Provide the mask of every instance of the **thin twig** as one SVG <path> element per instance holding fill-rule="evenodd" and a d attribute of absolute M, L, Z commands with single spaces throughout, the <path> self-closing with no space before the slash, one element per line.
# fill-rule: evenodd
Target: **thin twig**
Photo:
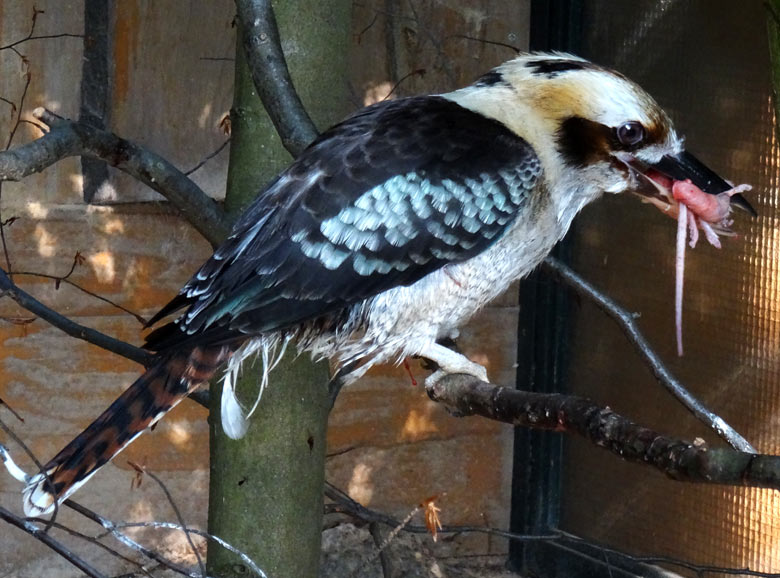
<path fill-rule="evenodd" d="M 497 46 L 502 48 L 506 48 L 512 51 L 516 54 L 520 53 L 521 49 L 517 46 L 500 41 L 490 40 L 482 38 L 479 38 L 463 34 L 452 34 L 444 38 L 443 42 L 452 39 L 462 39 L 489 45 Z"/>
<path fill-rule="evenodd" d="M 71 500 L 67 500 L 62 504 L 67 506 L 101 526 L 118 541 L 131 549 L 140 553 L 146 557 L 180 574 L 193 578 L 203 578 L 200 574 L 191 572 L 187 568 L 175 563 L 154 551 L 147 548 L 120 531 L 118 525 L 87 508 Z"/>
<path fill-rule="evenodd" d="M 82 39 L 85 37 L 81 34 L 65 33 L 60 33 L 58 34 L 29 36 L 0 47 L 0 50 L 12 49 L 22 44 L 30 41 L 50 39 L 67 38 L 75 38 Z"/>
<path fill-rule="evenodd" d="M 388 100 L 399 87 L 408 79 L 414 76 L 424 77 L 426 73 L 426 68 L 420 68 L 407 73 L 396 82 L 391 89 L 387 94 L 382 100 Z"/>
<path fill-rule="evenodd" d="M 198 563 L 202 575 L 206 576 L 206 568 L 200 554 L 191 538 L 190 531 L 187 527 L 183 517 L 170 492 L 160 478 L 145 468 L 132 462 L 127 463 L 138 472 L 145 474 L 152 478 L 160 487 L 174 512 L 177 519 L 185 535 L 187 541 Z"/>
<path fill-rule="evenodd" d="M 735 449 L 743 452 L 758 453 L 754 447 L 722 418 L 708 409 L 677 380 L 638 328 L 634 315 L 621 307 L 613 300 L 586 281 L 570 268 L 555 258 L 548 256 L 543 263 L 544 269 L 579 294 L 594 302 L 597 306 L 620 326 L 629 341 L 637 351 L 660 383 L 698 419 L 712 429 Z"/>
<path fill-rule="evenodd" d="M 230 138 L 228 138 L 214 151 L 206 156 L 198 163 L 190 169 L 184 172 L 185 175 L 188 176 L 192 174 L 201 168 L 211 159 L 217 156 L 230 142 Z"/>
<path fill-rule="evenodd" d="M 18 287 L 13 283 L 4 270 L 0 269 L 0 292 L 4 292 L 22 307 L 69 335 L 88 342 L 141 364 L 147 366 L 152 362 L 153 355 L 142 349 L 102 333 L 94 329 L 80 325 L 46 306 Z"/>
<path fill-rule="evenodd" d="M 325 505 L 325 513 L 339 513 L 352 515 L 366 522 L 376 522 L 394 528 L 401 526 L 401 521 L 389 515 L 367 508 L 354 500 L 341 490 L 332 484 L 325 482 L 324 494 L 335 503 Z M 471 532 L 488 534 L 521 541 L 553 541 L 558 538 L 558 532 L 547 535 L 536 535 L 520 534 L 484 526 L 452 525 L 444 525 L 438 532 L 442 534 L 458 534 Z M 402 530 L 411 533 L 418 533 L 429 534 L 428 528 L 424 525 L 405 524 Z"/>
<path fill-rule="evenodd" d="M 544 542 L 565 544 L 570 543 L 592 547 L 603 553 L 641 564 L 667 564 L 693 571 L 699 576 L 710 573 L 729 575 L 747 575 L 759 578 L 780 578 L 780 574 L 753 570 L 749 568 L 734 568 L 699 565 L 671 557 L 648 555 L 632 555 L 598 544 L 559 530 L 547 535 L 533 535 L 519 534 L 494 528 L 477 526 L 444 526 L 440 533 L 456 533 L 461 534 L 478 532 L 523 542 Z M 326 505 L 326 513 L 343 513 L 368 524 L 377 523 L 396 528 L 401 522 L 383 513 L 367 508 L 354 500 L 336 486 L 326 482 L 325 495 L 334 502 Z M 403 530 L 410 533 L 428 533 L 426 526 L 406 525 Z"/>
<path fill-rule="evenodd" d="M 64 532 L 91 544 L 105 551 L 111 555 L 138 568 L 138 570 L 147 576 L 151 577 L 152 575 L 143 565 L 136 560 L 124 555 L 107 545 L 101 542 L 98 538 L 84 534 L 60 523 L 52 523 L 51 527 Z"/>
<path fill-rule="evenodd" d="M 3 46 L 0 46 L 0 51 L 5 50 L 12 50 L 18 54 L 19 54 L 15 47 L 32 40 L 64 38 L 84 38 L 83 34 L 62 33 L 49 35 L 42 35 L 34 36 L 34 32 L 37 24 L 37 20 L 39 15 L 44 13 L 45 11 L 33 6 L 33 11 L 30 28 L 27 35 L 20 39 Z"/>
<path fill-rule="evenodd" d="M 16 412 L 12 407 L 1 398 L 0 399 L 0 406 L 4 406 L 14 417 L 21 422 L 25 422 L 21 415 Z"/>
<path fill-rule="evenodd" d="M 570 543 L 587 546 L 596 549 L 605 554 L 635 563 L 659 565 L 660 564 L 676 566 L 694 572 L 700 577 L 706 574 L 716 574 L 744 576 L 752 576 L 760 578 L 780 578 L 780 573 L 775 573 L 752 570 L 748 567 L 738 568 L 721 567 L 708 565 L 702 565 L 671 557 L 651 555 L 631 555 L 601 544 L 596 544 L 577 536 L 563 532 L 561 532 L 560 543 Z"/>
<path fill-rule="evenodd" d="M 24 103 L 28 92 L 32 77 L 31 73 L 28 71 L 25 75 L 25 83 L 17 110 L 17 119 L 10 132 L 8 140 L 5 147 L 5 151 L 9 149 L 13 141 L 15 135 L 21 123 L 21 115 L 23 111 Z"/>
<path fill-rule="evenodd" d="M 63 558 L 89 576 L 93 578 L 106 578 L 106 576 L 93 567 L 87 562 L 33 523 L 24 519 L 20 518 L 4 508 L 0 505 L 0 518 L 30 535 L 56 552 Z"/>
<path fill-rule="evenodd" d="M 240 550 L 230 544 L 219 537 L 197 529 L 191 528 L 188 531 L 197 535 L 211 540 L 232 553 L 238 555 L 245 564 L 254 572 L 262 578 L 267 578 L 267 576 L 259 566 L 248 556 Z M 165 522 L 139 522 L 137 523 L 117 523 L 114 528 L 134 528 L 141 527 L 163 529 L 171 529 L 181 531 L 184 529 L 176 524 Z"/>
<path fill-rule="evenodd" d="M 0 418 L 0 428 L 30 459 L 34 464 L 39 472 L 43 477 L 46 483 L 49 487 L 53 487 L 48 473 L 37 457 L 22 439 Z M 55 500 L 53 512 L 51 516 L 47 522 L 44 531 L 48 531 L 50 527 L 54 524 L 59 513 L 59 503 Z"/>
<path fill-rule="evenodd" d="M 5 232 L 5 228 L 11 221 L 5 221 L 2 217 L 2 187 L 3 183 L 0 178 L 0 241 L 2 244 L 3 255 L 5 260 L 5 265 L 8 271 L 12 270 L 11 262 Z"/>
<path fill-rule="evenodd" d="M 58 282 L 67 284 L 89 296 L 104 302 L 134 317 L 142 326 L 146 326 L 147 321 L 143 316 L 99 294 L 89 290 L 75 282 L 65 277 L 37 272 L 27 271 L 13 271 L 13 276 L 30 276 L 48 279 Z"/>
<path fill-rule="evenodd" d="M 385 547 L 382 546 L 384 542 L 379 524 L 376 522 L 371 522 L 368 526 L 369 532 L 376 546 L 384 578 L 393 578 L 394 572 L 392 561 Z"/>

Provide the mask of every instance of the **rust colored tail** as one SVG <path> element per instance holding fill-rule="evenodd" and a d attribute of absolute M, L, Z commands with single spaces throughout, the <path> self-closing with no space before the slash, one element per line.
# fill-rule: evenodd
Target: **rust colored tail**
<path fill-rule="evenodd" d="M 125 448 L 138 436 L 155 423 L 184 398 L 209 380 L 223 361 L 230 357 L 232 350 L 229 346 L 193 347 L 166 355 L 144 373 L 90 425 L 43 467 L 45 472 L 31 477 L 23 491 L 24 509 L 27 516 L 38 516 L 53 511 L 55 502 L 60 503 L 73 493 L 106 463 Z"/>

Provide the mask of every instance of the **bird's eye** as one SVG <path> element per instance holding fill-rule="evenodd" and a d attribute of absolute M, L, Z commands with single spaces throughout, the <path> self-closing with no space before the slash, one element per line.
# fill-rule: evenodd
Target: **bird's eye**
<path fill-rule="evenodd" d="M 645 139 L 645 130 L 641 123 L 634 121 L 630 121 L 619 126 L 616 131 L 618 141 L 624 146 L 631 147 L 639 144 Z"/>

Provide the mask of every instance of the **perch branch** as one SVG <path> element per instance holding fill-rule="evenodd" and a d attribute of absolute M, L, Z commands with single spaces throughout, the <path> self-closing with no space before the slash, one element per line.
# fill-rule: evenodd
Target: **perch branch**
<path fill-rule="evenodd" d="M 134 177 L 162 195 L 214 246 L 227 236 L 230 227 L 227 219 L 217 204 L 191 180 L 164 158 L 128 140 L 121 138 L 114 134 L 82 123 L 64 119 L 43 108 L 36 108 L 32 115 L 50 127 L 51 131 L 34 141 L 0 153 L 0 181 L 10 180 L 17 181 L 33 173 L 39 172 L 66 157 L 79 156 L 99 159 Z"/>
<path fill-rule="evenodd" d="M 758 453 L 754 447 L 722 418 L 709 410 L 677 380 L 652 347 L 637 326 L 634 315 L 621 307 L 613 300 L 586 281 L 570 268 L 553 257 L 547 257 L 543 263 L 543 269 L 572 289 L 578 294 L 589 299 L 620 326 L 629 342 L 633 345 L 660 383 L 698 419 L 712 429 L 735 449 L 741 452 Z"/>
<path fill-rule="evenodd" d="M 281 46 L 280 38 L 271 0 L 236 0 L 247 61 L 258 94 L 285 148 L 294 156 L 298 156 L 316 137 L 318 133 L 316 127 L 306 111 L 294 87 Z"/>
<path fill-rule="evenodd" d="M 730 448 L 710 448 L 702 441 L 690 442 L 664 436 L 659 433 L 636 424 L 617 414 L 607 407 L 602 407 L 583 397 L 522 391 L 481 382 L 472 376 L 457 374 L 448 376 L 425 388 L 432 399 L 443 404 L 457 416 L 478 415 L 517 426 L 579 434 L 597 446 L 605 448 L 627 461 L 652 465 L 672 479 L 679 481 L 780 489 L 780 456 L 765 455 L 738 451 Z"/>

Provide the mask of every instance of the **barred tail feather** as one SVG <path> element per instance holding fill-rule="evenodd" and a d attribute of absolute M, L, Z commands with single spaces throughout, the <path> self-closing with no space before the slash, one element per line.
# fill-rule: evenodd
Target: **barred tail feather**
<path fill-rule="evenodd" d="M 168 354 L 144 373 L 90 425 L 43 467 L 45 474 L 41 473 L 30 478 L 23 491 L 23 501 L 24 511 L 27 516 L 38 516 L 51 512 L 54 508 L 55 501 L 61 503 L 81 486 L 105 464 L 120 452 L 149 427 L 153 425 L 185 397 L 210 379 L 223 361 L 230 357 L 233 349 L 228 346 L 197 347 Z"/>

